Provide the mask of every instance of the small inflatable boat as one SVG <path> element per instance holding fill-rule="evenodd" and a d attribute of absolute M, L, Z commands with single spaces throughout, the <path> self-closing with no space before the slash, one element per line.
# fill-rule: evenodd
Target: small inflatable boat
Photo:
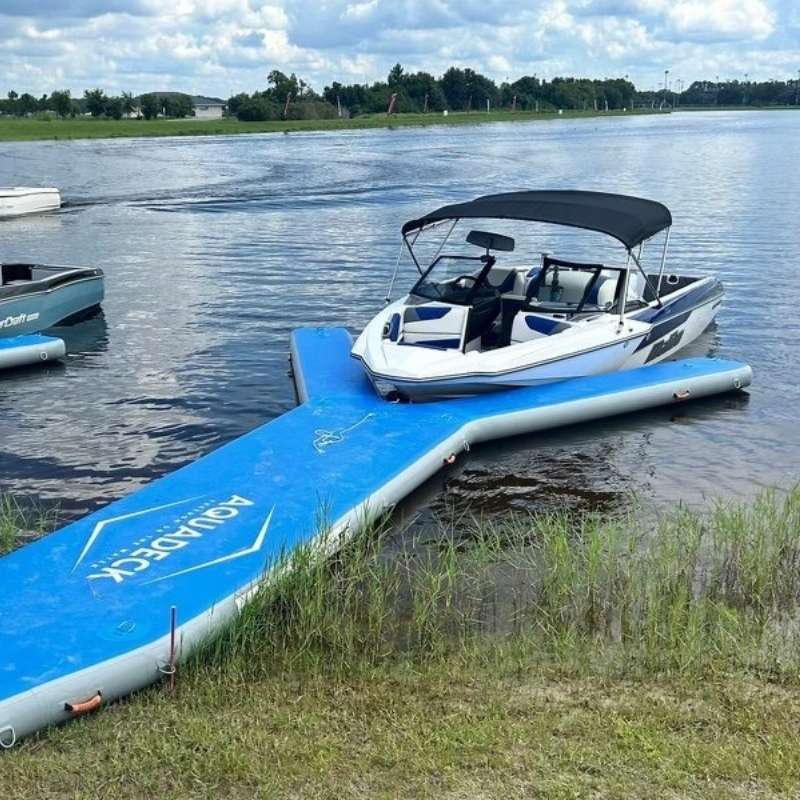
<path fill-rule="evenodd" d="M 52 266 L 18 263 L 0 263 L 0 337 L 12 336 L 38 332 L 57 325 L 71 323 L 90 316 L 98 311 L 104 296 L 104 277 L 102 269 L 89 267 Z"/>

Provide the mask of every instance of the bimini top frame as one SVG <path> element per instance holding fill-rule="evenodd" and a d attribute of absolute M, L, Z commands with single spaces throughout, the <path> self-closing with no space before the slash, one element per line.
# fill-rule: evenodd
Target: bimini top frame
<path fill-rule="evenodd" d="M 620 241 L 629 251 L 672 224 L 671 213 L 660 203 L 646 199 L 607 193 L 569 190 L 523 191 L 483 196 L 471 201 L 445 206 L 423 217 L 407 222 L 402 229 L 403 236 L 440 221 L 476 218 L 508 219 L 541 222 L 590 230 L 606 234 Z"/>
<path fill-rule="evenodd" d="M 540 222 L 589 230 L 609 235 L 622 243 L 628 252 L 626 271 L 631 260 L 635 263 L 661 306 L 660 291 L 672 219 L 670 211 L 662 204 L 648 199 L 616 194 L 574 190 L 528 190 L 483 196 L 467 202 L 448 205 L 417 219 L 408 221 L 402 228 L 403 241 L 420 273 L 424 272 L 415 255 L 413 246 L 422 230 L 448 221 L 452 224 L 434 259 L 438 256 L 456 224 L 462 219 L 505 219 Z M 641 265 L 642 248 L 645 241 L 663 230 L 667 230 L 657 282 L 655 288 Z M 407 235 L 411 233 L 415 234 L 411 242 Z M 633 252 L 638 246 L 638 254 Z"/>

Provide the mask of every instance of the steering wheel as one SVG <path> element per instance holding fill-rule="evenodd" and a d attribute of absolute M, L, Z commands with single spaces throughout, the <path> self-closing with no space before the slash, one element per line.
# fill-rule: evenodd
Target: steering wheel
<path fill-rule="evenodd" d="M 455 280 L 455 282 L 457 285 L 461 283 L 461 281 L 472 281 L 473 285 L 478 281 L 477 277 L 467 274 L 458 276 Z M 468 287 L 463 287 L 466 288 Z"/>

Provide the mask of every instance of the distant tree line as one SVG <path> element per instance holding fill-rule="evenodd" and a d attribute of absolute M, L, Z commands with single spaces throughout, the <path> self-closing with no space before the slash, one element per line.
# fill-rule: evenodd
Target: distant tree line
<path fill-rule="evenodd" d="M 180 118 L 194 115 L 194 109 L 191 97 L 181 93 L 150 93 L 135 97 L 130 93 L 124 92 L 119 96 L 109 96 L 100 88 L 85 90 L 83 98 L 73 98 L 69 90 L 57 90 L 37 98 L 28 93 L 19 94 L 11 90 L 5 99 L 0 99 L 0 114 L 8 116 L 29 116 L 37 114 L 49 114 L 64 118 L 88 114 L 96 118 L 120 119 L 124 117 L 139 116 L 149 119 L 159 116 Z"/>
<path fill-rule="evenodd" d="M 450 67 L 439 79 L 425 71 L 409 72 L 396 63 L 385 80 L 367 84 L 343 84 L 335 81 L 318 96 L 304 80 L 275 71 L 269 74 L 267 90 L 250 95 L 242 93 L 230 98 L 227 107 L 229 114 L 245 121 L 352 116 L 385 112 L 416 113 L 451 111 L 518 110 L 524 111 L 585 110 L 602 111 L 650 107 L 737 105 L 759 106 L 800 104 L 800 81 L 741 82 L 737 81 L 715 82 L 697 81 L 680 93 L 670 90 L 640 91 L 626 78 L 597 79 L 562 77 L 544 80 L 533 75 L 499 83 L 469 68 Z"/>
<path fill-rule="evenodd" d="M 800 80 L 740 81 L 696 81 L 680 92 L 667 88 L 649 91 L 638 90 L 627 78 L 596 79 L 561 77 L 545 80 L 533 75 L 499 83 L 469 68 L 451 67 L 438 78 L 424 71 L 408 72 L 397 63 L 390 71 L 385 81 L 351 85 L 334 82 L 319 94 L 303 79 L 274 69 L 267 77 L 267 89 L 250 94 L 240 93 L 228 99 L 226 113 L 243 121 L 257 121 L 287 119 L 318 119 L 379 113 L 417 113 L 451 111 L 517 110 L 524 111 L 585 110 L 601 111 L 637 108 L 800 105 Z M 9 92 L 6 99 L 0 99 L 0 114 L 22 116 L 46 113 L 63 117 L 83 115 L 118 119 L 135 115 L 150 119 L 160 116 L 180 118 L 195 114 L 189 95 L 174 92 L 148 93 L 137 97 L 124 92 L 119 96 L 107 96 L 101 88 L 85 90 L 83 98 L 72 98 L 68 89 L 56 91 L 38 98 L 28 93 Z"/>

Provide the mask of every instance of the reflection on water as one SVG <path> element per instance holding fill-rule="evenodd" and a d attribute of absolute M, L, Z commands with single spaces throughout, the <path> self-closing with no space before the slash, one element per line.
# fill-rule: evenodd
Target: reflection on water
<path fill-rule="evenodd" d="M 3 222 L 1 259 L 97 265 L 107 272 L 105 315 L 60 332 L 71 351 L 66 363 L 0 375 L 0 489 L 78 514 L 119 497 L 285 411 L 295 403 L 286 360 L 289 332 L 299 325 L 343 325 L 357 331 L 380 307 L 395 260 L 401 223 L 442 203 L 484 193 L 522 188 L 579 188 L 624 192 L 663 200 L 674 213 L 671 263 L 676 271 L 718 274 L 728 291 L 716 327 L 692 347 L 695 351 L 751 361 L 757 374 L 751 396 L 721 398 L 479 447 L 416 493 L 405 506 L 436 512 L 468 505 L 478 512 L 561 507 L 614 509 L 624 506 L 632 493 L 664 506 L 679 498 L 698 504 L 710 495 L 748 495 L 761 486 L 787 486 L 798 479 L 797 381 L 800 318 L 794 305 L 800 291 L 796 198 L 800 195 L 800 165 L 796 156 L 800 113 L 716 113 L 465 127 L 186 139 L 23 143 L 0 146 L 0 183 L 59 185 L 67 202 L 61 214 Z M 545 240 L 539 230 L 519 238 L 521 246 L 575 254 L 579 241 L 570 231 Z"/>

